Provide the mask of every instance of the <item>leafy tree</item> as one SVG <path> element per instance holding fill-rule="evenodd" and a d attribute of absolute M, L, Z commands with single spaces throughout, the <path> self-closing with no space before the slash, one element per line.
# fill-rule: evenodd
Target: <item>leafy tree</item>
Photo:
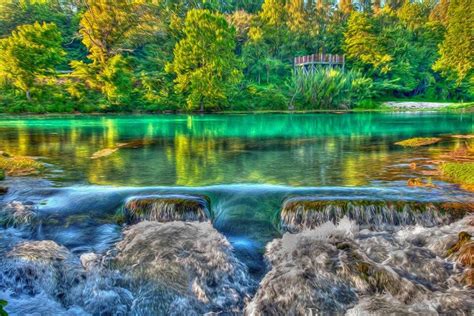
<path fill-rule="evenodd" d="M 352 1 L 350 0 L 341 0 L 339 4 L 340 8 L 341 11 L 345 14 L 350 14 L 350 13 L 353 9 Z"/>
<path fill-rule="evenodd" d="M 227 19 L 228 23 L 234 27 L 236 31 L 236 36 L 239 46 L 242 46 L 248 39 L 248 34 L 251 27 L 254 19 L 254 15 L 242 10 L 238 10 L 229 15 L 227 15 Z"/>
<path fill-rule="evenodd" d="M 4 306 L 5 308 L 8 304 L 7 301 L 6 301 L 2 299 L 0 301 L 0 316 L 8 316 L 8 313 L 4 310 Z M 2 171 L 3 173 L 3 170 Z"/>
<path fill-rule="evenodd" d="M 372 80 L 371 88 L 391 96 L 401 97 L 422 95 L 431 98 L 472 99 L 474 94 L 471 0 L 386 0 L 142 0 L 0 0 L 0 42 L 3 53 L 0 57 L 0 110 L 24 111 L 157 110 L 180 109 L 187 100 L 188 109 L 211 108 L 230 103 L 232 109 L 286 108 L 285 101 L 291 97 L 290 87 L 286 83 L 291 81 L 293 57 L 315 53 L 346 54 L 347 69 L 355 71 Z M 37 25 L 54 23 L 61 32 L 62 42 L 53 36 L 27 36 L 39 48 L 33 53 L 42 55 L 40 59 L 23 57 L 33 52 L 33 46 L 22 43 L 21 36 L 14 37 L 22 25 Z M 335 78 L 320 74 L 326 82 L 339 82 Z M 55 76 L 54 70 L 63 73 L 59 78 Z M 12 47 L 29 46 L 26 50 Z M 239 90 L 239 99 L 233 98 Z"/>
<path fill-rule="evenodd" d="M 73 77 L 80 79 L 85 86 L 71 84 L 70 91 L 75 97 L 82 97 L 87 88 L 96 90 L 106 96 L 107 100 L 115 104 L 123 103 L 129 100 L 133 79 L 126 54 L 130 53 L 141 41 L 145 40 L 158 31 L 160 26 L 150 14 L 153 7 L 149 6 L 145 2 L 122 0 L 115 1 L 109 0 L 87 0 L 86 5 L 87 10 L 83 13 L 80 23 L 80 32 L 84 44 L 89 51 L 88 59 L 92 62 L 73 61 L 71 65 L 74 70 Z"/>
<path fill-rule="evenodd" d="M 287 12 L 285 8 L 285 0 L 265 0 L 262 6 L 262 10 L 261 10 L 259 15 L 262 21 L 266 24 L 272 26 L 278 26 L 284 24 L 286 20 L 286 14 Z"/>
<path fill-rule="evenodd" d="M 444 76 L 454 80 L 459 84 L 466 78 L 473 84 L 474 82 L 473 76 L 474 58 L 474 46 L 473 33 L 474 17 L 472 9 L 472 0 L 451 0 L 449 4 L 447 16 L 447 32 L 445 37 L 439 48 L 440 57 L 433 66 L 434 70 L 441 72 Z"/>
<path fill-rule="evenodd" d="M 232 88 L 240 81 L 242 75 L 240 62 L 235 54 L 235 30 L 229 26 L 224 16 L 220 14 L 212 13 L 208 10 L 193 9 L 186 15 L 184 30 L 184 38 L 179 41 L 175 47 L 173 61 L 166 66 L 167 71 L 176 74 L 175 82 L 177 91 L 186 95 L 188 109 L 194 109 L 199 108 L 202 112 L 205 107 L 212 108 L 225 104 Z"/>
<path fill-rule="evenodd" d="M 348 28 L 345 34 L 345 49 L 348 59 L 357 67 L 369 71 L 383 74 L 388 72 L 390 69 L 389 64 L 393 58 L 392 56 L 385 52 L 377 36 L 376 28 L 373 19 L 366 14 L 359 12 L 353 12 L 350 17 L 348 23 Z"/>
<path fill-rule="evenodd" d="M 450 0 L 440 0 L 431 11 L 430 14 L 430 20 L 440 22 L 442 25 L 446 26 L 447 22 L 448 10 Z"/>
<path fill-rule="evenodd" d="M 67 53 L 67 58 L 72 59 L 84 59 L 86 52 L 76 35 L 79 21 L 76 14 L 82 10 L 82 1 L 72 0 L 2 0 L 0 3 L 0 37 L 7 37 L 16 27 L 26 24 L 32 24 L 36 22 L 43 23 L 55 23 L 63 36 L 63 47 Z M 67 69 L 66 59 L 64 64 L 59 66 L 63 69 Z"/>
<path fill-rule="evenodd" d="M 88 49 L 90 53 L 88 57 L 94 62 L 103 63 L 109 58 L 119 54 L 130 51 L 139 42 L 147 39 L 159 31 L 161 26 L 157 20 L 151 15 L 153 7 L 145 4 L 140 1 L 116 0 L 87 0 L 87 9 L 83 14 L 81 18 L 79 31 L 82 36 L 82 40 L 84 44 Z"/>
<path fill-rule="evenodd" d="M 55 68 L 62 60 L 65 54 L 61 46 L 62 41 L 62 37 L 55 24 L 51 23 L 33 23 L 35 24 L 18 26 L 9 37 L 0 40 L 0 74 L 4 76 L 16 88 L 22 90 L 25 94 L 27 99 L 31 101 L 31 89 L 37 84 L 40 77 L 55 75 Z"/>

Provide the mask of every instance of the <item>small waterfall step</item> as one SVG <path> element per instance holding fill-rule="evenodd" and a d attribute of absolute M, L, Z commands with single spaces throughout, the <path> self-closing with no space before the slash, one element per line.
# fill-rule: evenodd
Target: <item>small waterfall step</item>
<path fill-rule="evenodd" d="M 288 198 L 283 203 L 280 215 L 280 223 L 282 231 L 297 232 L 307 229 L 313 229 L 329 221 L 337 223 L 345 216 L 362 227 L 379 230 L 385 230 L 395 226 L 419 225 L 430 227 L 450 223 L 470 212 L 474 212 L 474 205 L 460 202 L 426 202 L 395 200 L 358 200 L 348 199 L 326 200 L 319 197 L 312 197 L 304 196 Z"/>
<path fill-rule="evenodd" d="M 135 196 L 127 199 L 121 211 L 125 221 L 130 224 L 136 223 L 144 220 L 161 222 L 180 221 L 197 221 L 201 222 L 211 220 L 210 205 L 210 200 L 207 196 L 197 195 L 148 195 L 146 196 Z"/>

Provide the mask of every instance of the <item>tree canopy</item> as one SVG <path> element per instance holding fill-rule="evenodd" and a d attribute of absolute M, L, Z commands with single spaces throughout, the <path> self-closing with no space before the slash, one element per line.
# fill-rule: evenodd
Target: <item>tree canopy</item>
<path fill-rule="evenodd" d="M 0 74 L 15 87 L 21 90 L 25 93 L 27 99 L 31 101 L 31 89 L 38 84 L 43 76 L 55 76 L 55 67 L 60 64 L 65 54 L 61 46 L 62 38 L 60 33 L 54 23 L 41 23 L 36 22 L 33 24 L 28 24 L 19 26 L 15 28 L 10 36 L 4 39 L 0 40 Z"/>
<path fill-rule="evenodd" d="M 322 86 L 345 82 L 361 95 L 346 99 L 338 106 L 351 107 L 371 100 L 410 97 L 446 100 L 473 100 L 473 17 L 471 0 L 362 1 L 342 0 L 247 0 L 243 1 L 199 0 L 158 1 L 152 0 L 5 0 L 0 2 L 1 73 L 0 84 L 0 111 L 91 111 L 232 110 L 275 109 L 318 107 L 321 103 L 304 96 L 320 91 L 342 95 Z M 319 71 L 305 83 L 298 79 L 293 67 L 294 57 L 314 53 L 346 55 L 345 70 Z"/>
<path fill-rule="evenodd" d="M 235 54 L 235 29 L 229 26 L 224 16 L 217 13 L 212 13 L 208 10 L 194 9 L 187 13 L 184 25 L 184 37 L 176 45 L 174 49 L 174 60 L 166 66 L 168 71 L 176 74 L 175 87 L 177 91 L 186 95 L 188 109 L 194 109 L 199 108 L 202 112 L 205 107 L 215 107 L 226 104 L 229 93 L 233 86 L 241 80 L 240 62 Z"/>

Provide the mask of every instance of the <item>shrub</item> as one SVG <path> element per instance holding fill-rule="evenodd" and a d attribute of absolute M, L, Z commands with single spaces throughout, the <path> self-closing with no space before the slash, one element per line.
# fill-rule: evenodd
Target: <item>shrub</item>
<path fill-rule="evenodd" d="M 326 109 L 349 108 L 360 101 L 371 98 L 374 94 L 373 82 L 372 79 L 365 77 L 358 72 L 354 71 L 349 71 L 345 72 L 341 70 L 318 68 L 307 74 L 300 72 L 295 75 L 291 84 L 293 95 L 292 101 L 297 105 L 296 108 L 309 109 Z"/>

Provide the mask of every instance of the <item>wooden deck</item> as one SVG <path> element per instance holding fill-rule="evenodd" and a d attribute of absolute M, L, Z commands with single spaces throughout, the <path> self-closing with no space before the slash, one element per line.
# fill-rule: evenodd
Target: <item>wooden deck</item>
<path fill-rule="evenodd" d="M 345 55 L 321 54 L 315 54 L 303 56 L 298 56 L 294 58 L 294 63 L 295 73 L 298 69 L 302 69 L 306 73 L 311 72 L 318 66 L 327 66 L 331 67 L 336 66 L 341 66 L 344 71 L 345 65 Z"/>

